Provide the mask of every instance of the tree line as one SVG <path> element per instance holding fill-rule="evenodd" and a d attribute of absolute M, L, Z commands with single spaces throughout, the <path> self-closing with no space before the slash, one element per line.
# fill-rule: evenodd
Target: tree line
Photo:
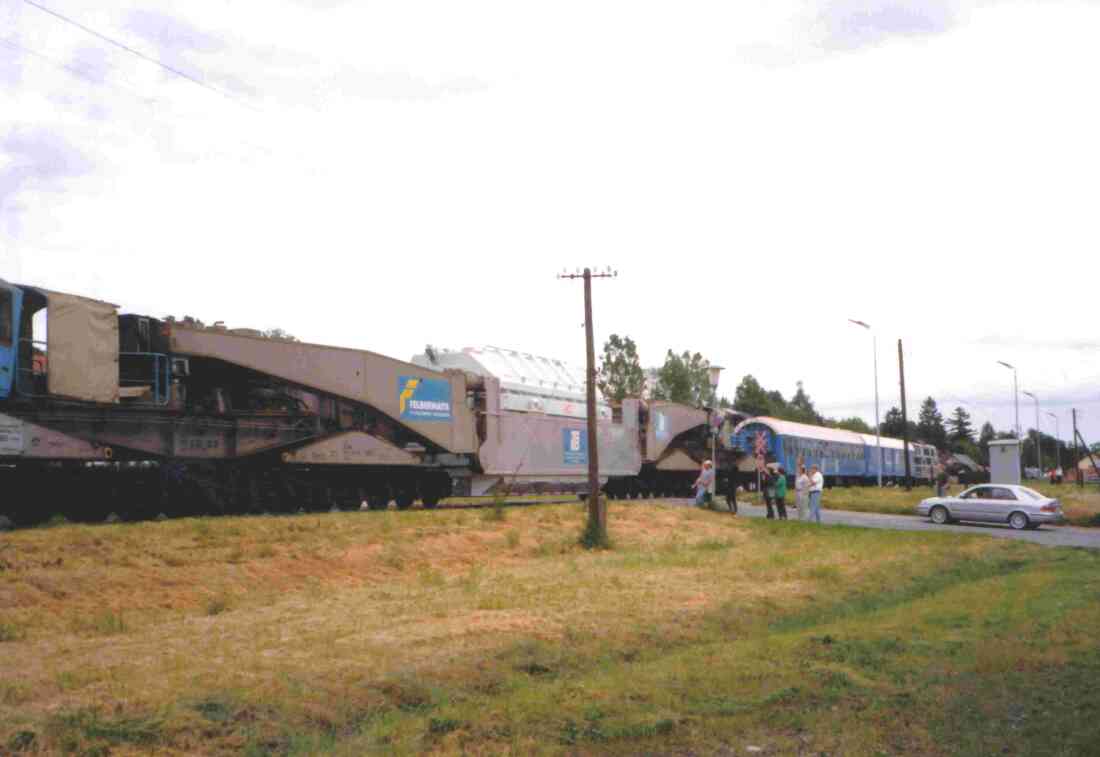
<path fill-rule="evenodd" d="M 604 397 L 616 404 L 625 398 L 643 396 L 699 407 L 731 408 L 751 416 L 767 416 L 789 421 L 849 430 L 869 434 L 875 433 L 874 427 L 858 416 L 838 419 L 827 417 L 819 413 L 801 381 L 797 381 L 795 391 L 789 399 L 777 390 L 764 388 L 752 374 L 744 376 L 735 391 L 733 401 L 716 395 L 709 382 L 710 362 L 699 353 L 667 351 L 664 362 L 660 367 L 647 371 L 642 368 L 635 343 L 630 337 L 614 334 L 605 342 L 596 383 Z M 938 450 L 966 455 L 982 465 L 989 464 L 988 444 L 991 440 L 1016 438 L 1014 431 L 998 431 L 987 421 L 976 434 L 970 413 L 958 405 L 945 420 L 935 399 L 930 396 L 922 401 L 917 421 L 908 420 L 908 439 L 934 445 Z M 1043 470 L 1056 466 L 1059 458 L 1064 468 L 1076 463 L 1072 459 L 1073 445 L 1030 428 L 1023 439 L 1021 456 L 1024 465 L 1034 466 L 1036 442 L 1040 445 Z M 894 405 L 886 413 L 880 425 L 880 433 L 885 437 L 901 438 L 907 429 L 900 409 Z"/>

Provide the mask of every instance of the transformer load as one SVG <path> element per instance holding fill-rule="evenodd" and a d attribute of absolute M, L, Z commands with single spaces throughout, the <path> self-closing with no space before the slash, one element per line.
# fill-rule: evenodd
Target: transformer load
<path fill-rule="evenodd" d="M 487 378 L 495 378 L 500 382 L 501 410 L 543 413 L 547 415 L 577 418 L 587 418 L 585 370 L 556 359 L 542 357 L 519 351 L 488 346 L 481 348 L 467 348 L 458 351 L 429 349 L 425 354 L 415 356 L 411 362 L 417 365 L 438 370 L 453 368 Z M 597 417 L 602 420 L 611 420 L 612 410 L 597 389 Z"/>

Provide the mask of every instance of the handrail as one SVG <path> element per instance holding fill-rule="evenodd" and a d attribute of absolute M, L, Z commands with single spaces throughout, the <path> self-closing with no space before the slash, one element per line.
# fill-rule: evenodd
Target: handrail
<path fill-rule="evenodd" d="M 152 358 L 152 376 L 153 400 L 152 404 L 156 406 L 166 406 L 170 400 L 171 370 L 171 362 L 168 356 L 162 353 L 144 352 L 119 352 L 120 363 L 123 358 Z M 120 375 L 120 386 L 136 385 L 141 386 L 149 384 L 149 380 L 145 378 L 132 378 L 123 380 Z M 149 404 L 147 403 L 132 403 L 136 404 Z"/>
<path fill-rule="evenodd" d="M 171 370 L 171 361 L 168 355 L 162 353 L 144 352 L 119 352 L 119 359 L 127 358 L 136 359 L 148 358 L 151 362 L 149 375 L 123 379 L 120 373 L 119 386 L 141 386 L 150 385 L 153 392 L 152 403 L 136 402 L 130 404 L 151 404 L 157 406 L 165 406 L 170 402 Z M 30 345 L 31 361 L 29 367 L 20 360 L 16 378 L 16 389 L 20 395 L 30 397 L 48 397 L 48 384 L 42 385 L 40 391 L 35 385 L 40 381 L 39 377 L 47 378 L 49 371 L 47 342 L 22 337 L 18 343 Z M 33 356 L 35 346 L 47 355 L 46 367 L 44 371 L 35 370 Z"/>

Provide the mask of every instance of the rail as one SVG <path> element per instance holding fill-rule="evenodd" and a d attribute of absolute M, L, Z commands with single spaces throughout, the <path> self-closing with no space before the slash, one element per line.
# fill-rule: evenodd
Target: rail
<path fill-rule="evenodd" d="M 170 402 L 171 364 L 170 357 L 162 353 L 142 352 L 120 352 L 119 357 L 120 373 L 119 388 L 149 387 L 149 400 L 144 400 L 144 393 L 134 395 L 132 404 L 150 404 L 156 406 L 165 406 Z M 28 397 L 48 397 L 48 359 L 47 342 L 23 337 L 19 342 L 19 367 L 16 374 L 16 389 L 20 395 Z M 42 360 L 36 360 L 40 355 Z"/>
<path fill-rule="evenodd" d="M 151 404 L 157 406 L 167 405 L 170 399 L 171 365 L 169 357 L 163 353 L 141 352 L 119 352 L 120 366 L 120 388 L 131 387 L 149 387 L 152 395 L 152 402 L 141 401 L 140 395 L 132 404 Z M 142 364 L 148 362 L 148 374 L 142 374 Z M 136 363 L 138 367 L 137 371 L 132 371 Z"/>

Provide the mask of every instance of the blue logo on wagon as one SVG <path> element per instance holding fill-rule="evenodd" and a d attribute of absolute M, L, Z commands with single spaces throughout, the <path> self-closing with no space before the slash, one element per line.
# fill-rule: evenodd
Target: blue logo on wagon
<path fill-rule="evenodd" d="M 431 379 L 412 376 L 398 376 L 399 417 L 403 420 L 439 422 L 448 422 L 452 421 L 451 400 L 451 387 L 449 381 L 438 379 Z"/>
<path fill-rule="evenodd" d="M 586 430 L 565 428 L 561 430 L 563 435 L 563 462 L 567 465 L 584 465 L 588 463 L 587 434 Z"/>

